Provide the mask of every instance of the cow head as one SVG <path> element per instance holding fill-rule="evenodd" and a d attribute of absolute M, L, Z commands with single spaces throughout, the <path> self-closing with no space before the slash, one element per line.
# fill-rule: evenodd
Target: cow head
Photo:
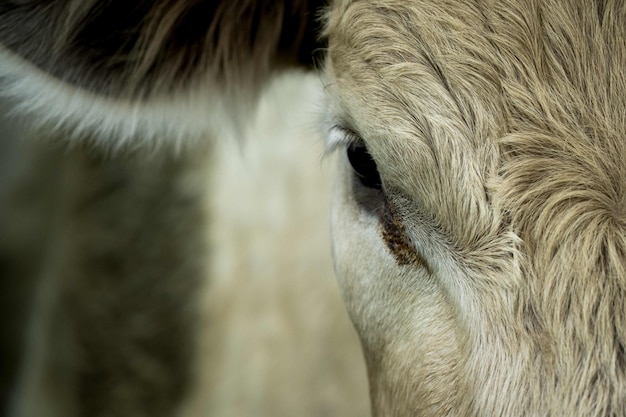
<path fill-rule="evenodd" d="M 275 70 L 312 53 L 316 15 L 323 24 L 319 38 L 328 40 L 324 69 L 327 98 L 324 128 L 330 150 L 342 153 L 332 218 L 336 271 L 346 305 L 361 338 L 369 372 L 374 413 L 381 416 L 562 415 L 619 415 L 626 409 L 626 293 L 626 143 L 623 136 L 626 129 L 626 7 L 615 1 L 522 0 L 516 1 L 336 0 L 319 13 L 315 2 L 105 1 L 5 1 L 0 2 L 0 35 L 6 92 L 18 99 L 19 107 L 52 121 L 95 131 L 105 140 L 132 140 L 136 137 L 194 137 L 205 133 L 217 116 L 237 107 Z"/>

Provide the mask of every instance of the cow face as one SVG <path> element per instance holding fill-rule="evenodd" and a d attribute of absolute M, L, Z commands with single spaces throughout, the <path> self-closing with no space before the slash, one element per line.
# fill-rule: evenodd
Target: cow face
<path fill-rule="evenodd" d="M 369 370 L 374 414 L 402 416 L 426 415 L 619 415 L 625 408 L 626 238 L 624 222 L 626 97 L 626 9 L 619 2 L 582 0 L 513 1 L 335 0 L 325 9 L 323 38 L 327 39 L 325 127 L 329 148 L 342 154 L 333 207 L 333 247 L 337 275 L 349 313 L 360 335 Z M 0 38 L 12 64 L 0 64 L 13 96 L 45 117 L 114 137 L 200 136 L 216 118 L 197 118 L 198 110 L 222 116 L 232 95 L 245 102 L 240 86 L 261 86 L 272 70 L 296 61 L 312 31 L 317 2 L 236 2 L 237 7 L 209 2 L 160 1 L 131 3 L 112 1 L 100 9 L 93 1 L 7 1 L 0 2 Z M 105 44 L 96 42 L 116 10 L 130 20 L 118 20 Z M 23 23 L 36 16 L 44 29 L 42 33 Z M 35 64 L 38 70 L 19 71 L 24 60 Z M 56 49 L 69 60 L 61 62 L 48 53 Z"/>
<path fill-rule="evenodd" d="M 623 323 L 624 229 L 620 224 L 623 181 L 608 172 L 624 172 L 622 134 L 624 119 L 614 105 L 625 101 L 617 92 L 626 85 L 620 62 L 625 63 L 623 19 L 626 11 L 614 4 L 558 2 L 446 2 L 381 0 L 369 2 L 336 2 L 328 15 L 327 106 L 326 129 L 330 146 L 346 154 L 337 184 L 333 214 L 333 243 L 337 274 L 349 312 L 360 334 L 369 370 L 375 415 L 604 415 L 624 408 L 623 396 L 608 393 L 623 382 L 624 331 L 618 323 Z"/>

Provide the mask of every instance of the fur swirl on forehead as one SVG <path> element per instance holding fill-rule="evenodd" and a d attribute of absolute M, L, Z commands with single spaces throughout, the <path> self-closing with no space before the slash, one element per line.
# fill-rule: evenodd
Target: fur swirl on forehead
<path fill-rule="evenodd" d="M 275 69 L 310 64 L 316 43 L 315 32 L 317 9 L 323 5 L 323 0 L 268 1 L 261 0 L 212 1 L 208 0 L 1 0 L 0 5 L 0 71 L 2 93 L 15 98 L 19 106 L 18 113 L 32 112 L 41 120 L 64 124 L 71 129 L 94 131 L 124 141 L 139 135 L 144 137 L 173 136 L 203 136 L 211 130 L 211 125 L 226 117 L 229 111 L 236 112 L 241 104 L 253 101 L 258 90 Z"/>

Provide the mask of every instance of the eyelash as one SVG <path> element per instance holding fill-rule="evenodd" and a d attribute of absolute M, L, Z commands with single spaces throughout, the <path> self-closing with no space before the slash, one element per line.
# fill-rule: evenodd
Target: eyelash
<path fill-rule="evenodd" d="M 357 144 L 363 144 L 363 141 L 360 136 L 350 129 L 338 124 L 333 124 L 328 130 L 328 138 L 325 153 L 325 157 L 330 156 L 339 149 L 346 149 L 351 146 Z"/>

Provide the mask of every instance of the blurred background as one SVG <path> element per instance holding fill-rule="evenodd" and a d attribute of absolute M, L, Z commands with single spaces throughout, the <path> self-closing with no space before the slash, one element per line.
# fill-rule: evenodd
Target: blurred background
<path fill-rule="evenodd" d="M 185 329 L 194 331 L 193 383 L 185 388 L 183 414 L 197 417 L 369 416 L 366 373 L 358 341 L 342 303 L 332 269 L 328 221 L 334 164 L 332 158 L 323 159 L 323 141 L 316 129 L 322 87 L 315 75 L 287 74 L 273 82 L 261 99 L 259 109 L 250 126 L 242 127 L 243 139 L 224 134 L 206 148 L 174 158 L 157 154 L 110 155 L 84 146 L 71 146 L 46 132 L 28 133 L 15 121 L 5 117 L 11 106 L 0 102 L 0 357 L 0 405 L 5 408 L 28 361 L 44 352 L 63 351 L 63 333 L 43 329 L 55 308 L 42 307 L 53 293 L 67 298 L 66 315 L 86 317 L 85 321 L 99 328 L 97 348 L 107 352 L 121 349 L 126 334 L 111 313 L 117 306 L 121 277 L 136 283 L 131 302 L 158 312 L 132 324 L 145 329 L 155 328 L 152 343 L 176 346 L 177 332 L 163 332 L 167 317 L 187 302 L 199 306 L 201 318 Z M 127 362 L 134 362 L 133 351 L 118 354 Z M 158 297 L 144 290 L 158 287 Z"/>

